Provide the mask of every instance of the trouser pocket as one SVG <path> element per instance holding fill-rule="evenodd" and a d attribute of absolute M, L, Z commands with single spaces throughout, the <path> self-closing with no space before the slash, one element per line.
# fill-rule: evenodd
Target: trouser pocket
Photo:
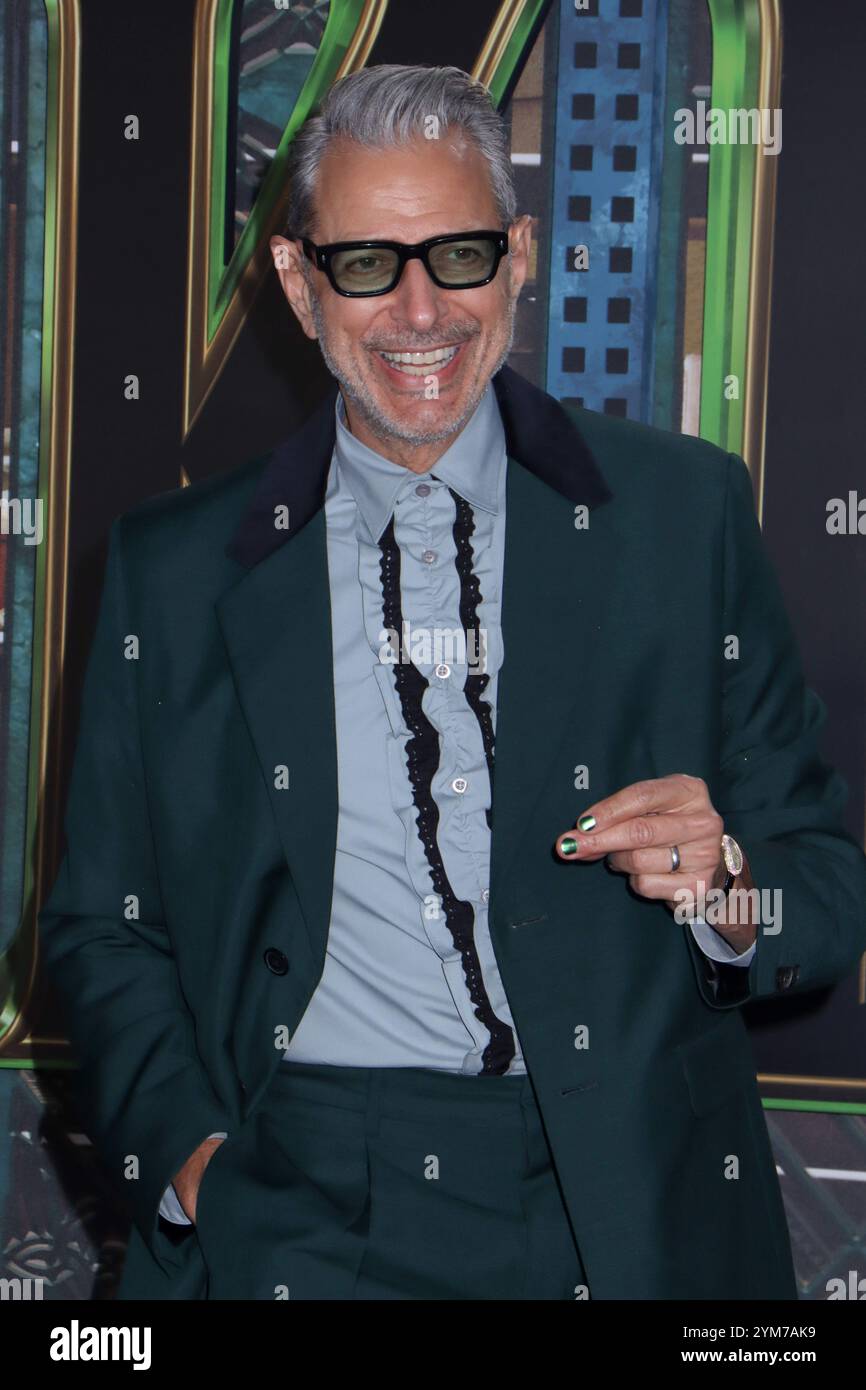
<path fill-rule="evenodd" d="M 264 1105 L 221 1145 L 206 1168 L 199 1189 L 196 1230 L 206 1275 L 208 1300 L 350 1299 L 367 1236 L 368 1196 L 366 1149 L 363 1133 L 345 1136 L 305 1113 L 299 1124 L 291 1114 L 273 1115 Z"/>
<path fill-rule="evenodd" d="M 209 1288 L 208 1297 L 212 1297 L 213 1276 L 222 1240 L 228 1233 L 233 1202 L 231 1191 L 223 1194 L 223 1180 L 231 1169 L 233 1156 L 246 1137 L 247 1121 L 229 1134 L 214 1152 L 203 1173 L 197 1193 L 196 1206 L 195 1232 L 209 1278 Z"/>

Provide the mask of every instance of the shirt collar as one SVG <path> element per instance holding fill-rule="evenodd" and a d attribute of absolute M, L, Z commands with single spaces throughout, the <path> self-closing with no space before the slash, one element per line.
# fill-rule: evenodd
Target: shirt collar
<path fill-rule="evenodd" d="M 494 390 L 489 382 L 478 406 L 461 432 L 427 474 L 416 474 L 385 458 L 353 435 L 347 426 L 342 394 L 338 392 L 335 404 L 336 428 L 335 450 L 337 469 L 346 482 L 373 539 L 378 541 L 392 515 L 398 496 L 428 476 L 440 479 L 471 504 L 494 514 L 499 510 L 501 472 L 506 460 L 505 432 Z"/>

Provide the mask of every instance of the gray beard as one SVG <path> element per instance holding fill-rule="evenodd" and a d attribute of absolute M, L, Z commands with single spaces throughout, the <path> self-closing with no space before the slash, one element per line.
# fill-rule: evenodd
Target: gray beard
<path fill-rule="evenodd" d="M 459 418 L 446 428 L 435 430 L 414 429 L 400 422 L 396 422 L 384 413 L 364 382 L 348 377 L 333 357 L 328 344 L 326 327 L 319 302 L 308 279 L 307 283 L 310 290 L 311 310 L 321 352 L 328 370 L 341 386 L 344 394 L 353 404 L 362 416 L 371 432 L 381 441 L 398 440 L 413 445 L 425 445 L 444 442 L 463 429 L 478 407 L 488 383 L 484 382 L 470 400 Z M 505 363 L 514 342 L 516 301 L 510 297 L 507 301 L 508 327 L 506 342 L 491 371 L 491 378 Z"/>

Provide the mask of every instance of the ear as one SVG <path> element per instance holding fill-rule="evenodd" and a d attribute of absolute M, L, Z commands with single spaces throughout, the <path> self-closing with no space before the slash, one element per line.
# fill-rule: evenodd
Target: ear
<path fill-rule="evenodd" d="M 278 278 L 285 297 L 307 336 L 312 339 L 317 338 L 311 305 L 311 291 L 302 267 L 303 249 L 299 239 L 291 240 L 279 235 L 275 235 L 270 238 L 269 244 Z"/>
<path fill-rule="evenodd" d="M 532 236 L 532 216 L 527 214 L 515 220 L 509 229 L 509 243 L 511 278 L 511 297 L 517 299 L 528 273 Z"/>

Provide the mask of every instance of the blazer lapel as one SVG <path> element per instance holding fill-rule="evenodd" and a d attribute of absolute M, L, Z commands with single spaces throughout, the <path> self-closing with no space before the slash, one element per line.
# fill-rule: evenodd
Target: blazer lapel
<path fill-rule="evenodd" d="M 314 960 L 323 964 L 330 917 L 337 824 L 338 793 L 330 596 L 323 501 L 335 434 L 334 409 L 336 383 L 306 425 L 268 456 L 255 493 L 226 550 L 247 572 L 218 598 L 215 607 L 240 701 L 249 728 L 302 911 Z M 288 787 L 278 786 L 278 769 L 287 769 Z M 277 511 L 289 521 L 285 528 L 275 526 Z"/>
<path fill-rule="evenodd" d="M 274 550 L 217 601 L 216 608 L 240 700 L 269 793 L 272 809 L 303 913 L 314 959 L 323 963 L 331 907 L 338 801 L 330 606 L 324 513 L 321 509 L 291 542 Z M 287 769 L 288 787 L 278 786 L 280 768 Z"/>
<path fill-rule="evenodd" d="M 530 913 L 538 907 L 521 849 L 522 833 L 539 796 L 549 780 L 574 781 L 574 768 L 579 762 L 599 774 L 603 757 L 603 733 L 587 693 L 590 682 L 595 691 L 616 685 L 605 678 L 602 640 L 605 614 L 614 598 L 616 545 L 611 545 L 608 518 L 593 506 L 587 529 L 575 528 L 575 503 L 547 486 L 518 461 L 509 458 L 502 614 L 504 661 L 498 678 L 492 814 L 491 893 L 498 904 L 516 871 L 519 879 L 507 896 L 511 913 Z M 574 792 L 575 816 L 594 799 L 592 792 Z M 551 826 L 550 851 L 557 836 L 568 824 Z"/>
<path fill-rule="evenodd" d="M 505 366 L 493 379 L 505 431 L 509 461 L 506 491 L 506 527 L 502 605 L 504 663 L 498 678 L 491 845 L 491 898 L 503 902 L 503 891 L 521 870 L 508 898 L 513 911 L 532 913 L 538 905 L 519 850 L 522 831 L 548 776 L 566 776 L 577 759 L 551 767 L 561 745 L 587 751 L 581 762 L 590 762 L 592 730 L 583 729 L 581 741 L 566 742 L 568 731 L 580 717 L 580 695 L 572 675 L 577 653 L 581 670 L 597 672 L 602 605 L 611 591 L 608 573 L 611 557 L 604 507 L 612 494 L 573 418 L 557 400 Z M 565 827 L 552 828 L 551 847 L 556 834 Z M 589 522 L 578 529 L 576 519 Z M 586 510 L 578 519 L 577 506 Z"/>

